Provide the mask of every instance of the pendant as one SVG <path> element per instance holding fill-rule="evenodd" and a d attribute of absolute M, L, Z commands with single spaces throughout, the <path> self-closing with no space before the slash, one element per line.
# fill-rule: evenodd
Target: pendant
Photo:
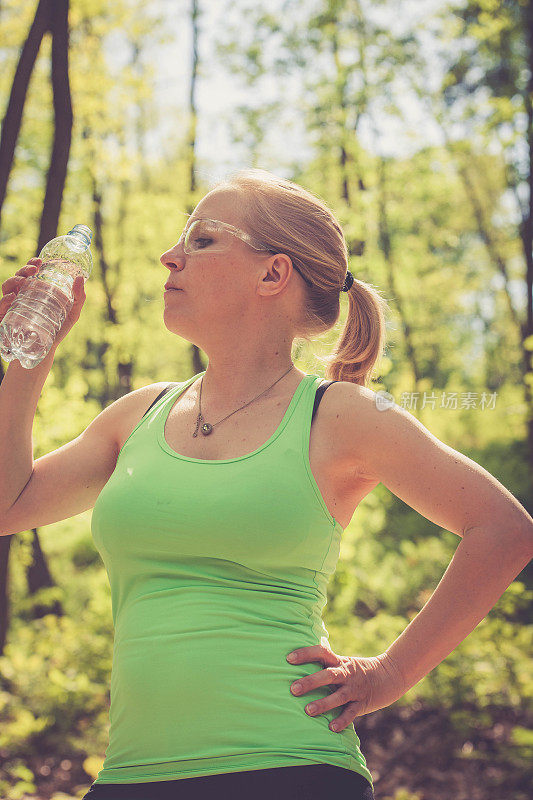
<path fill-rule="evenodd" d="M 212 431 L 213 427 L 210 423 L 206 422 L 201 427 L 202 434 L 205 436 L 209 435 Z"/>
<path fill-rule="evenodd" d="M 200 423 L 200 422 L 203 418 L 204 417 L 200 414 L 198 414 L 196 423 L 196 427 L 194 433 L 192 434 L 193 438 L 196 438 L 197 436 L 198 430 Z"/>

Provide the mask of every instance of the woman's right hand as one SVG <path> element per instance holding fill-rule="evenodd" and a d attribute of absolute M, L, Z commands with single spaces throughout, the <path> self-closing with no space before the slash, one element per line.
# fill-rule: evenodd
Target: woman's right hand
<path fill-rule="evenodd" d="M 4 281 L 1 287 L 3 296 L 0 300 L 0 322 L 2 321 L 21 288 L 25 286 L 27 280 L 37 274 L 42 264 L 42 259 L 37 257 L 29 260 L 26 265 L 17 271 L 14 276 Z M 85 301 L 84 280 L 83 276 L 76 276 L 72 288 L 74 299 L 72 306 L 54 340 L 53 346 L 54 348 L 64 339 L 79 317 Z"/>

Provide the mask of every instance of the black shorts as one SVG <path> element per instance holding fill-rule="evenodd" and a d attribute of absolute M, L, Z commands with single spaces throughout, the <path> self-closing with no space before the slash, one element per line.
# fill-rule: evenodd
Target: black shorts
<path fill-rule="evenodd" d="M 205 800 L 238 800 L 250 797 L 256 800 L 322 800 L 330 796 L 348 797 L 352 800 L 375 800 L 372 786 L 365 777 L 349 769 L 327 764 L 314 764 L 243 771 L 165 781 L 123 784 L 93 784 L 82 800 Z"/>

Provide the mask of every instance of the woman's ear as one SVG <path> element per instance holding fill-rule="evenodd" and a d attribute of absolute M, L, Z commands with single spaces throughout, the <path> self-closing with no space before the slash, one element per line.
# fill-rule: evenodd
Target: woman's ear
<path fill-rule="evenodd" d="M 262 280 L 263 283 L 272 283 L 276 284 L 276 291 L 284 288 L 290 280 L 293 269 L 291 259 L 288 255 L 279 253 L 271 256 L 269 260 L 264 266 L 264 270 Z"/>

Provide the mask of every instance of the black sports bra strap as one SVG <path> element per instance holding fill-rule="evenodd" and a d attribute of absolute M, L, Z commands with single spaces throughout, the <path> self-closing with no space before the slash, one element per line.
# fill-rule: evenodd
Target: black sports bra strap
<path fill-rule="evenodd" d="M 333 383 L 339 381 L 328 380 L 330 381 L 323 381 L 320 385 L 316 392 L 312 415 L 312 421 L 316 413 L 321 400 L 327 388 Z"/>
<path fill-rule="evenodd" d="M 143 417 L 147 414 L 150 409 L 155 405 L 160 398 L 164 395 L 172 388 L 178 385 L 178 383 L 169 383 L 159 394 L 154 400 L 146 411 L 144 412 Z"/>

